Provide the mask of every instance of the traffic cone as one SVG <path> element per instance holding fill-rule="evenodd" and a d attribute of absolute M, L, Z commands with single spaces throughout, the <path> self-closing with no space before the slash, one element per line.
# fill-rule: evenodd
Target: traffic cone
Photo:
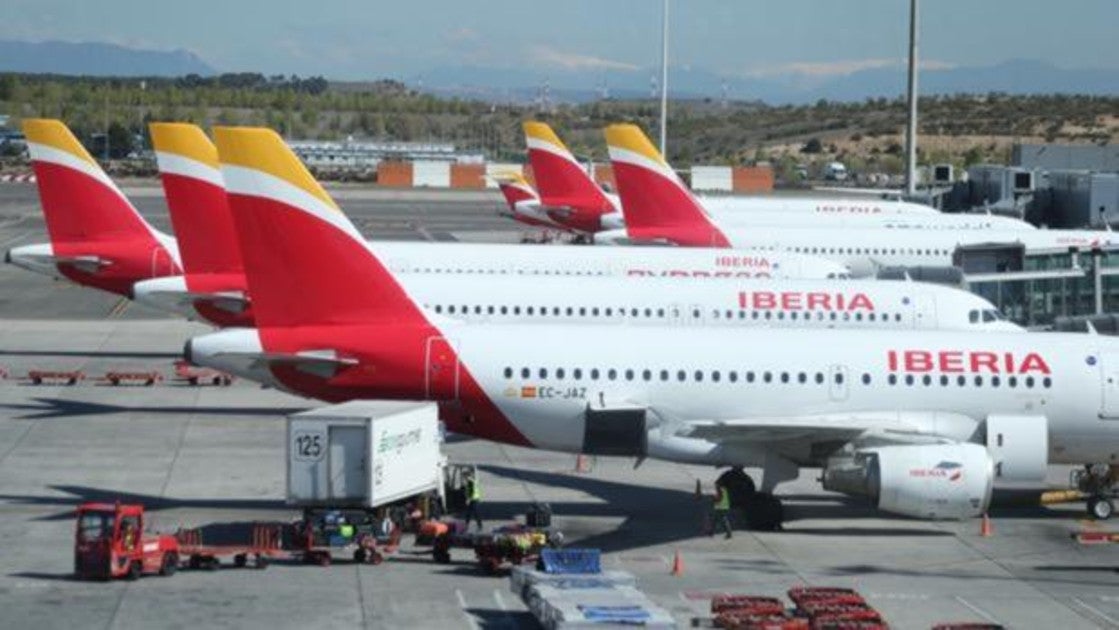
<path fill-rule="evenodd" d="M 684 570 L 684 565 L 681 554 L 678 549 L 675 552 L 671 573 L 674 576 L 683 576 Z"/>
<path fill-rule="evenodd" d="M 993 532 L 991 522 L 987 513 L 984 513 L 981 520 L 980 537 L 988 537 L 992 536 Z"/>

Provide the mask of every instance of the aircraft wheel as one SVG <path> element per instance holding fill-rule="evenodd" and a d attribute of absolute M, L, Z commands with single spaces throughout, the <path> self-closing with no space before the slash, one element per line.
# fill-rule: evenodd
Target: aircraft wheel
<path fill-rule="evenodd" d="M 1111 499 L 1106 497 L 1094 497 L 1088 500 L 1087 507 L 1088 513 L 1094 518 L 1101 521 L 1110 519 L 1114 511 L 1114 505 Z"/>

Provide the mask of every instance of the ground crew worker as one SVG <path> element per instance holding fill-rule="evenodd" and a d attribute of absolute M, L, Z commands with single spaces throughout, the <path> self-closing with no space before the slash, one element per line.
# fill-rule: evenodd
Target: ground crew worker
<path fill-rule="evenodd" d="M 717 527 L 721 527 L 725 532 L 725 538 L 728 539 L 732 538 L 732 526 L 730 516 L 731 504 L 729 491 L 723 484 L 716 484 L 716 493 L 713 507 L 714 521 L 710 533 L 711 537 L 715 535 Z"/>
<path fill-rule="evenodd" d="M 476 471 L 469 475 L 466 481 L 466 488 L 467 508 L 465 518 L 467 529 L 472 519 L 476 521 L 478 526 L 478 530 L 482 531 L 483 527 L 478 508 L 483 496 L 479 480 L 478 480 Z"/>

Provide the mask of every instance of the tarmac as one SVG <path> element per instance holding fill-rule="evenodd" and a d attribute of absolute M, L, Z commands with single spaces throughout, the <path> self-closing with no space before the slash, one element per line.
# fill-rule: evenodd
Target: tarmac
<path fill-rule="evenodd" d="M 501 578 L 483 576 L 467 551 L 455 550 L 451 565 L 434 564 L 425 548 L 405 547 L 378 567 L 341 560 L 326 568 L 279 561 L 266 570 L 183 571 L 171 578 L 146 577 L 138 582 L 89 583 L 72 580 L 73 507 L 86 500 L 141 502 L 149 508 L 149 528 L 161 531 L 215 524 L 293 520 L 298 513 L 284 504 L 284 416 L 317 403 L 237 380 L 231 387 L 192 387 L 169 378 L 152 386 L 113 387 L 96 379 L 110 369 L 157 370 L 169 377 L 184 339 L 208 328 L 0 264 L 0 367 L 9 373 L 0 390 L 0 628 L 300 627 L 443 628 L 534 628 L 534 621 Z M 803 584 L 854 587 L 896 628 L 926 628 L 943 621 L 997 622 L 1013 628 L 1119 628 L 1119 545 L 1079 546 L 1069 535 L 1083 528 L 1107 527 L 1082 521 L 1083 505 L 996 508 L 992 512 L 993 536 L 979 536 L 979 522 L 926 522 L 883 515 L 862 502 L 820 490 L 814 469 L 779 487 L 789 517 L 783 532 L 737 532 L 731 540 L 701 534 L 708 499 L 695 498 L 696 480 L 709 493 L 715 470 L 669 463 L 605 457 L 588 459 L 585 472 L 577 472 L 574 456 L 454 438 L 445 447 L 451 461 L 480 464 L 485 495 L 482 512 L 488 527 L 521 517 L 532 502 L 549 502 L 569 544 L 602 548 L 605 566 L 633 572 L 642 590 L 686 627 L 707 610 L 710 594 L 726 592 L 781 596 L 790 587 Z M 518 241 L 520 231 L 495 214 L 501 199 L 494 193 L 389 192 L 346 188 L 337 194 L 342 205 L 370 237 Z M 45 239 L 33 186 L 0 183 L 0 249 Z M 32 384 L 21 378 L 30 369 L 82 369 L 88 378 L 73 386 Z M 167 218 L 156 187 L 128 187 L 127 191 L 157 226 L 167 229 Z M 1050 480 L 1058 486 L 1067 478 L 1068 468 L 1053 467 Z M 685 567 L 680 577 L 669 572 L 678 551 Z"/>

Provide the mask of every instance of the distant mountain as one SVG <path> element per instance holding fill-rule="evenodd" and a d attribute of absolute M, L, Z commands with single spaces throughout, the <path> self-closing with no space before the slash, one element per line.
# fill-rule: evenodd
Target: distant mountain
<path fill-rule="evenodd" d="M 68 75 L 113 76 L 178 76 L 190 74 L 207 75 L 216 74 L 216 70 L 193 53 L 185 50 L 165 51 L 138 49 L 103 43 L 73 43 L 56 41 L 30 42 L 0 40 L 0 72 L 50 73 Z"/>
<path fill-rule="evenodd" d="M 546 82 L 551 100 L 561 102 L 585 102 L 598 98 L 604 85 L 611 98 L 648 98 L 653 90 L 649 79 L 658 73 L 653 70 L 591 72 L 468 67 L 435 68 L 423 76 L 422 90 L 439 94 L 499 101 L 530 101 L 538 97 Z M 818 100 L 857 101 L 873 97 L 895 97 L 905 94 L 906 69 L 898 67 L 871 69 L 831 78 L 808 78 L 803 75 L 791 74 L 760 78 L 733 78 L 694 68 L 671 68 L 669 84 L 674 98 L 722 98 L 724 90 L 728 98 L 739 100 L 758 100 L 773 104 L 804 104 Z M 1056 93 L 1106 95 L 1119 95 L 1119 69 L 1065 69 L 1037 60 L 1013 60 L 995 65 L 922 70 L 919 80 L 921 94 L 943 94 L 1003 92 L 1013 94 L 1047 94 Z"/>

